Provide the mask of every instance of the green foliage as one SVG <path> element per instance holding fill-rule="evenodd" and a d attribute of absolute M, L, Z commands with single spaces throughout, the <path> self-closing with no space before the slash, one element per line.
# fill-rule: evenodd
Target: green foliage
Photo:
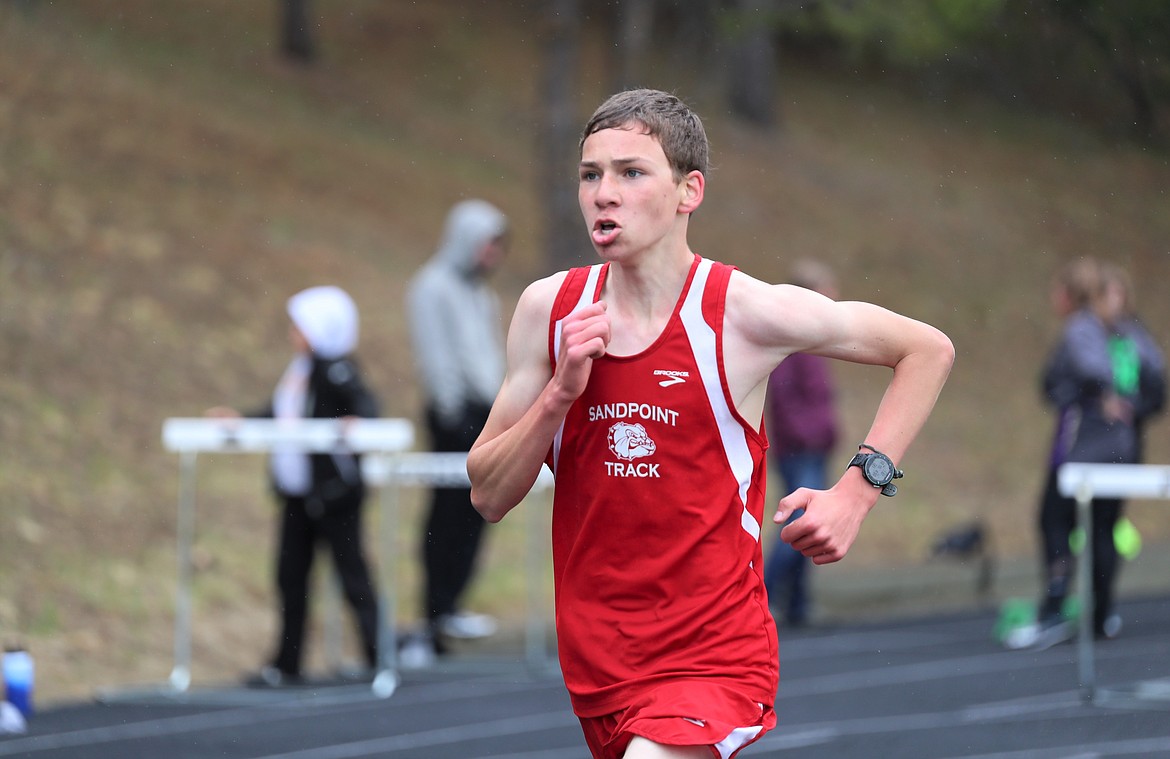
<path fill-rule="evenodd" d="M 1122 88 L 1130 91 L 1131 97 L 1165 102 L 1170 96 L 1170 3 L 1147 0 L 1067 0 L 1046 4 L 1054 18 L 1062 22 L 1069 31 L 1082 37 L 1094 47 L 1090 55 L 1100 61 L 1103 67 Z"/>
<path fill-rule="evenodd" d="M 1022 78 L 1034 90 L 1047 91 L 1044 101 L 1056 100 L 1073 112 L 1095 113 L 1100 120 L 1143 141 L 1158 142 L 1166 138 L 1170 110 L 1170 3 L 1134 0 L 1010 0 L 1000 21 L 1001 39 L 987 39 L 988 47 L 1016 64 Z M 1046 75 L 1046 82 L 1036 74 Z"/>
<path fill-rule="evenodd" d="M 852 66 L 869 66 L 923 75 L 933 87 L 950 78 L 968 88 L 978 86 L 1004 97 L 1090 117 L 1139 139 L 1154 141 L 1166 135 L 1170 101 L 1170 3 L 1147 0 L 824 0 L 803 5 L 800 11 L 777 16 L 777 31 L 823 53 L 829 51 Z"/>
<path fill-rule="evenodd" d="M 925 63 L 947 57 L 987 28 L 1002 10 L 1006 0 L 858 0 L 854 2 L 826 2 L 813 5 L 795 21 L 801 27 L 839 41 L 848 55 L 859 57 L 876 58 L 902 64 Z"/>

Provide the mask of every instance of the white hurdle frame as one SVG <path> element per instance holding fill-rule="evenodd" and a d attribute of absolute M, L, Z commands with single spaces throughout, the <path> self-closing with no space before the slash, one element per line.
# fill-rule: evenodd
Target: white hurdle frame
<path fill-rule="evenodd" d="M 379 487 L 382 495 L 383 555 L 392 556 L 394 533 L 388 527 L 396 522 L 398 493 L 402 487 L 471 487 L 466 467 L 467 453 L 423 453 L 375 454 L 363 458 L 363 477 L 368 485 Z M 535 580 L 545 569 L 544 565 L 549 537 L 546 530 L 536 529 L 536 515 L 528 512 L 525 533 L 525 572 L 527 593 L 525 631 L 525 660 L 531 672 L 540 673 L 548 667 L 548 653 L 545 602 L 540 583 Z M 528 495 L 550 489 L 554 483 L 553 475 L 547 467 L 542 468 Z M 389 642 L 391 657 L 396 654 L 396 641 L 391 630 Z"/>
<path fill-rule="evenodd" d="M 186 691 L 191 684 L 192 642 L 192 553 L 195 530 L 196 459 L 199 452 L 232 453 L 267 453 L 279 444 L 295 444 L 310 452 L 348 451 L 363 454 L 362 475 L 367 486 L 378 488 L 380 505 L 379 662 L 371 691 L 380 698 L 390 697 L 398 687 L 396 615 L 397 591 L 394 569 L 399 492 L 402 487 L 471 487 L 466 468 L 466 453 L 421 453 L 405 452 L 414 442 L 413 425 L 405 419 L 301 420 L 170 418 L 163 423 L 163 446 L 180 454 L 180 480 L 177 522 L 177 572 L 174 665 L 168 681 L 173 691 Z M 542 672 L 548 665 L 545 600 L 536 579 L 544 569 L 547 534 L 530 526 L 526 531 L 527 617 L 525 631 L 525 659 L 532 672 Z M 546 490 L 554 485 L 551 472 L 544 466 L 530 493 Z"/>
<path fill-rule="evenodd" d="M 1077 580 L 1080 605 L 1078 640 L 1078 662 L 1082 701 L 1091 705 L 1096 699 L 1095 669 L 1092 618 L 1092 581 L 1093 573 L 1091 508 L 1094 498 L 1148 499 L 1170 499 L 1170 465 L 1065 463 L 1058 471 L 1058 487 L 1062 496 L 1076 498 L 1076 523 L 1084 531 L 1085 543 L 1077 563 Z"/>
<path fill-rule="evenodd" d="M 191 682 L 192 644 L 192 553 L 195 529 L 196 460 L 200 452 L 231 453 L 257 453 L 270 451 L 277 445 L 293 444 L 308 452 L 394 453 L 410 447 L 414 441 L 413 425 L 405 419 L 301 419 L 294 420 L 246 419 L 169 418 L 164 421 L 162 436 L 164 448 L 180 453 L 180 481 L 177 520 L 177 577 L 175 611 L 174 663 L 168 682 L 173 691 L 187 691 Z M 372 686 L 375 694 L 381 697 L 391 696 L 399 684 L 394 654 L 393 618 L 386 615 L 393 612 L 395 588 L 392 579 L 380 593 L 379 634 L 380 651 L 378 669 Z"/>

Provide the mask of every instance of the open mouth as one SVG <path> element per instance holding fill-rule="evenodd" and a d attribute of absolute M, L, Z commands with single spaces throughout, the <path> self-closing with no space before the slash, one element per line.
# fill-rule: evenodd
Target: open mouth
<path fill-rule="evenodd" d="M 620 228 L 617 223 L 609 220 L 600 220 L 595 223 L 592 236 L 595 244 L 600 245 L 608 245 L 615 241 L 620 233 Z"/>

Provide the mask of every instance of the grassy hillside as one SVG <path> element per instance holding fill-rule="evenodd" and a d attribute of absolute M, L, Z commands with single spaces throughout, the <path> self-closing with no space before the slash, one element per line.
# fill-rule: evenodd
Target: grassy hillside
<path fill-rule="evenodd" d="M 401 311 L 404 281 L 429 256 L 447 207 L 461 197 L 483 196 L 504 208 L 516 225 L 513 253 L 497 284 L 509 302 L 543 269 L 532 130 L 538 119 L 539 25 L 523 4 L 346 2 L 320 5 L 322 58 L 312 69 L 286 65 L 274 55 L 272 3 L 101 0 L 82 4 L 0 4 L 0 349 L 9 361 L 0 378 L 0 493 L 0 636 L 24 638 L 37 656 L 42 699 L 83 697 L 97 686 L 160 680 L 170 667 L 177 462 L 159 443 L 161 421 L 223 403 L 249 406 L 268 393 L 287 359 L 283 301 L 300 287 L 335 282 L 353 293 L 364 316 L 360 356 L 389 416 L 417 417 L 418 399 Z M 1033 513 L 1050 423 L 1034 386 L 1039 363 L 1056 331 L 1047 304 L 1047 278 L 1060 261 L 1091 253 L 1131 267 L 1148 321 L 1164 345 L 1170 345 L 1170 307 L 1162 284 L 1170 267 L 1167 157 L 1103 142 L 1079 127 L 969 99 L 925 105 L 890 87 L 789 70 L 783 80 L 784 131 L 768 136 L 732 123 L 710 87 L 677 74 L 651 75 L 646 84 L 679 91 L 706 117 L 716 163 L 705 206 L 692 224 L 694 249 L 777 281 L 794 255 L 822 256 L 842 271 L 844 296 L 880 303 L 938 325 L 952 336 L 960 353 L 956 370 L 932 421 L 906 461 L 907 487 L 869 518 L 847 571 L 868 572 L 916 563 L 942 528 L 977 517 L 988 526 L 1000 554 L 1026 556 L 1034 550 Z M 258 459 L 209 456 L 199 477 L 195 678 L 222 679 L 257 664 L 268 648 L 273 622 L 269 573 L 273 517 Z M 506 520 L 493 534 L 476 605 L 514 619 L 523 605 L 522 521 Z M 850 440 L 864 433 L 885 377 L 884 371 L 843 366 L 838 369 Z M 413 617 L 416 494 L 408 494 L 396 557 L 406 619 Z M 582 119 L 601 97 L 604 45 L 589 43 L 581 79 Z M 1133 514 L 1152 546 L 1170 544 L 1168 510 L 1138 506 Z M 1150 460 L 1170 460 L 1165 422 L 1151 428 Z M 566 182 L 576 156 L 565 155 Z"/>

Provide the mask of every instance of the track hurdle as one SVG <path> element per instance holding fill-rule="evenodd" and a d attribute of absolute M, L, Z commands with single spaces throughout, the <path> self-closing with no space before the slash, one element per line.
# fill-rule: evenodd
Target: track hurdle
<path fill-rule="evenodd" d="M 368 485 L 379 487 L 382 501 L 382 551 L 384 556 L 393 556 L 394 525 L 397 521 L 398 498 L 403 487 L 470 487 L 466 466 L 467 453 L 408 453 L 376 454 L 363 458 L 363 475 Z M 538 529 L 536 513 L 526 509 L 525 550 L 525 571 L 527 595 L 524 640 L 525 660 L 530 672 L 540 673 L 548 667 L 547 618 L 546 600 L 536 579 L 546 570 L 543 561 L 547 554 L 549 537 L 547 530 Z M 551 471 L 543 466 L 528 496 L 551 488 L 554 480 Z M 387 639 L 391 656 L 395 655 L 397 642 L 392 628 Z M 389 610 L 389 619 L 393 619 L 393 606 Z M 395 596 L 389 594 L 390 604 Z"/>
<path fill-rule="evenodd" d="M 300 419 L 296 420 L 171 418 L 164 421 L 162 433 L 164 448 L 180 454 L 180 481 L 177 520 L 177 570 L 174 655 L 174 663 L 168 682 L 171 689 L 178 692 L 187 691 L 191 681 L 192 617 L 192 553 L 195 529 L 196 460 L 199 453 L 255 453 L 268 452 L 279 446 L 294 446 L 307 452 L 320 453 L 338 451 L 377 454 L 404 451 L 414 443 L 413 425 L 405 419 Z M 394 663 L 394 639 L 392 617 L 388 621 L 387 612 L 393 610 L 395 589 L 392 582 L 382 590 L 379 637 L 381 660 L 372 686 L 376 696 L 389 697 L 397 687 L 398 675 Z"/>
<path fill-rule="evenodd" d="M 1130 464 L 1104 464 L 1068 463 L 1061 466 L 1058 472 L 1058 486 L 1062 496 L 1076 498 L 1077 523 L 1083 530 L 1086 537 L 1085 545 L 1077 564 L 1077 579 L 1080 608 L 1078 639 L 1078 665 L 1082 699 L 1088 705 L 1097 700 L 1092 619 L 1092 592 L 1093 560 L 1091 546 L 1091 508 L 1094 497 L 1132 499 L 1170 499 L 1170 466 Z"/>

